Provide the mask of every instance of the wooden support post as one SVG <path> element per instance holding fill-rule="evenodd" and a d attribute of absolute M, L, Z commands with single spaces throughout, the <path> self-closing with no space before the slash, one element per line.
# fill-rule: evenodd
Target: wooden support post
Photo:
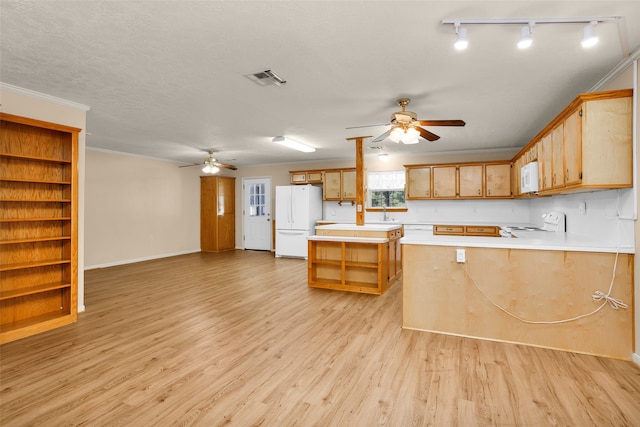
<path fill-rule="evenodd" d="M 363 138 L 369 138 L 372 136 L 361 136 L 359 137 L 347 138 L 347 140 L 356 140 L 356 225 L 361 226 L 365 224 L 365 206 L 364 183 L 364 171 L 363 148 Z"/>

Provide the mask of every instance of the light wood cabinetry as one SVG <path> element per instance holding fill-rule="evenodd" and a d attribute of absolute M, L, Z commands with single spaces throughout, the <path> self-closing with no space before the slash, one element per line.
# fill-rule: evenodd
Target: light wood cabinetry
<path fill-rule="evenodd" d="M 476 226 L 454 225 L 434 225 L 434 235 L 445 235 L 472 236 L 495 237 L 500 236 L 498 226 Z"/>
<path fill-rule="evenodd" d="M 594 303 L 591 296 L 596 289 L 604 291 L 611 281 L 611 270 L 617 258 L 617 268 L 613 285 L 613 296 L 629 304 L 633 299 L 633 271 L 634 255 L 626 254 L 477 247 L 463 247 L 466 251 L 466 267 L 462 270 L 455 260 L 456 247 L 403 244 L 403 327 L 442 333 L 524 344 L 617 358 L 628 360 L 633 352 L 633 310 L 616 310 L 606 307 L 590 316 L 579 318 L 604 302 Z M 574 321 L 551 324 L 537 324 L 527 323 L 505 314 L 490 302 L 489 298 L 520 318 L 534 322 L 578 318 Z"/>
<path fill-rule="evenodd" d="M 79 129 L 31 119 L 0 113 L 0 289 L 0 344 L 11 341 L 68 324 L 77 321 L 77 219 L 78 184 L 77 169 Z"/>
<path fill-rule="evenodd" d="M 453 165 L 448 165 L 446 166 L 433 166 L 433 197 L 437 199 L 442 198 L 448 199 L 457 197 L 457 184 L 458 179 L 457 166 Z"/>
<path fill-rule="evenodd" d="M 459 181 L 458 196 L 461 198 L 482 198 L 484 194 L 483 187 L 483 183 L 484 165 L 460 165 L 458 168 L 458 183 Z"/>
<path fill-rule="evenodd" d="M 407 199 L 467 199 L 490 198 L 512 198 L 511 182 L 512 178 L 511 161 L 498 161 L 488 163 L 480 162 L 452 164 L 406 165 Z"/>
<path fill-rule="evenodd" d="M 323 170 L 312 170 L 310 171 L 290 171 L 290 184 L 323 184 Z"/>
<path fill-rule="evenodd" d="M 356 197 L 356 169 L 334 169 L 332 170 L 325 170 L 324 175 L 323 198 L 324 200 L 345 201 L 355 201 Z"/>
<path fill-rule="evenodd" d="M 235 177 L 210 176 L 201 176 L 201 216 L 200 220 L 201 224 L 200 234 L 201 246 L 201 251 L 217 252 L 235 249 Z"/>
<path fill-rule="evenodd" d="M 537 147 L 539 167 L 539 195 L 550 195 L 578 191 L 601 189 L 623 188 L 632 186 L 632 89 L 581 94 L 537 135 L 513 160 L 519 171 L 522 166 L 527 163 L 527 154 Z"/>
<path fill-rule="evenodd" d="M 512 168 L 510 163 L 498 163 L 494 164 L 485 164 L 485 197 L 490 198 L 503 198 L 512 196 L 511 181 L 511 174 Z"/>
<path fill-rule="evenodd" d="M 367 230 L 317 230 L 316 236 L 308 241 L 308 286 L 310 287 L 380 295 L 384 293 L 393 283 L 401 277 L 402 265 L 400 239 L 402 235 L 402 229 L 389 231 Z"/>
<path fill-rule="evenodd" d="M 427 199 L 431 199 L 431 178 L 432 168 L 429 166 L 406 166 L 406 199 L 412 200 Z"/>

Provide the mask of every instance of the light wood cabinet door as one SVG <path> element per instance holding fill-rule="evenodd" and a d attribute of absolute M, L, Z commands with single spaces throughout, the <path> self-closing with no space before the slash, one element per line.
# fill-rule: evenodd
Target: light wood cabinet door
<path fill-rule="evenodd" d="M 560 124 L 552 130 L 551 134 L 552 156 L 552 188 L 560 188 L 564 186 L 564 125 Z"/>
<path fill-rule="evenodd" d="M 417 167 L 407 169 L 407 192 L 406 199 L 431 199 L 431 167 Z"/>
<path fill-rule="evenodd" d="M 564 157 L 565 169 L 564 177 L 565 185 L 575 185 L 580 184 L 582 177 L 581 144 L 582 146 L 582 126 L 581 122 L 582 118 L 582 108 L 580 108 L 568 116 L 564 123 Z"/>
<path fill-rule="evenodd" d="M 341 200 L 341 190 L 342 177 L 341 171 L 326 171 L 324 175 L 324 183 L 323 188 L 324 196 L 324 200 Z"/>
<path fill-rule="evenodd" d="M 202 251 L 217 252 L 235 249 L 235 178 L 231 177 L 207 176 L 201 178 L 201 225 L 200 234 Z"/>
<path fill-rule="evenodd" d="M 457 194 L 457 166 L 433 166 L 433 198 L 456 198 Z"/>
<path fill-rule="evenodd" d="M 540 181 L 539 190 L 547 190 L 552 188 L 552 173 L 553 175 L 552 162 L 553 156 L 551 134 L 547 134 L 542 138 L 541 143 L 542 153 L 542 157 L 540 161 Z"/>
<path fill-rule="evenodd" d="M 485 188 L 486 197 L 511 197 L 511 173 L 512 169 L 510 164 L 506 163 L 504 164 L 489 164 L 485 165 L 485 177 L 486 181 Z"/>
<path fill-rule="evenodd" d="M 307 176 L 306 172 L 299 172 L 295 173 L 290 173 L 290 180 L 291 184 L 305 184 L 307 181 Z"/>
<path fill-rule="evenodd" d="M 599 100 L 590 100 L 583 103 L 582 132 L 582 186 L 601 187 L 605 185 L 611 188 L 631 187 L 633 180 L 633 116 L 632 95 L 622 98 Z"/>
<path fill-rule="evenodd" d="M 356 200 L 356 171 L 354 170 L 352 171 L 342 171 L 342 200 Z"/>
<path fill-rule="evenodd" d="M 462 165 L 458 167 L 458 177 L 459 187 L 458 196 L 462 198 L 483 198 L 483 165 Z"/>

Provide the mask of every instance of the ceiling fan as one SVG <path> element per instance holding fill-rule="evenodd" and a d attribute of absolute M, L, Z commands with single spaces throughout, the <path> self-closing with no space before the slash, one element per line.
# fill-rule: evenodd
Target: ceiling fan
<path fill-rule="evenodd" d="M 391 122 L 384 125 L 391 125 L 391 128 L 386 132 L 370 141 L 376 143 L 388 138 L 397 143 L 412 144 L 418 143 L 418 136 L 430 141 L 435 141 L 441 137 L 421 127 L 422 126 L 465 126 L 465 122 L 461 120 L 418 120 L 416 113 L 406 110 L 407 105 L 411 102 L 409 98 L 401 98 L 396 101 L 401 108 L 401 111 L 395 112 L 391 115 Z M 370 126 L 360 126 L 364 128 Z"/>
<path fill-rule="evenodd" d="M 204 159 L 203 163 L 195 163 L 191 165 L 178 166 L 180 167 L 184 167 L 199 166 L 204 165 L 202 172 L 209 173 L 213 174 L 219 171 L 219 168 L 224 168 L 232 170 L 237 170 L 237 167 L 233 165 L 221 163 L 216 160 L 213 156 L 214 150 L 208 150 L 208 157 Z"/>

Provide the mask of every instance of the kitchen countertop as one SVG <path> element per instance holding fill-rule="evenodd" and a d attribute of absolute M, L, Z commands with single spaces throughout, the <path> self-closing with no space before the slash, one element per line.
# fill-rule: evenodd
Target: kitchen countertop
<path fill-rule="evenodd" d="M 308 236 L 306 239 L 316 241 L 325 241 L 348 242 L 371 243 L 376 244 L 381 243 L 385 243 L 389 241 L 389 239 L 385 238 L 358 237 L 338 236 L 321 236 L 316 235 L 312 236 Z"/>
<path fill-rule="evenodd" d="M 327 230 L 346 230 L 350 231 L 353 230 L 357 231 L 361 230 L 384 231 L 390 231 L 402 228 L 402 223 L 398 222 L 381 222 L 379 223 L 366 223 L 365 225 L 359 226 L 354 223 L 337 223 L 325 225 L 316 226 L 316 230 L 320 229 Z"/>
<path fill-rule="evenodd" d="M 518 238 L 462 236 L 455 236 L 441 235 L 412 237 L 408 235 L 400 239 L 401 244 L 431 245 L 438 246 L 455 246 L 517 249 L 536 250 L 547 250 L 614 253 L 618 251 L 622 253 L 631 254 L 635 253 L 633 247 L 618 247 L 581 236 L 569 233 L 541 231 L 515 231 L 511 233 Z"/>

